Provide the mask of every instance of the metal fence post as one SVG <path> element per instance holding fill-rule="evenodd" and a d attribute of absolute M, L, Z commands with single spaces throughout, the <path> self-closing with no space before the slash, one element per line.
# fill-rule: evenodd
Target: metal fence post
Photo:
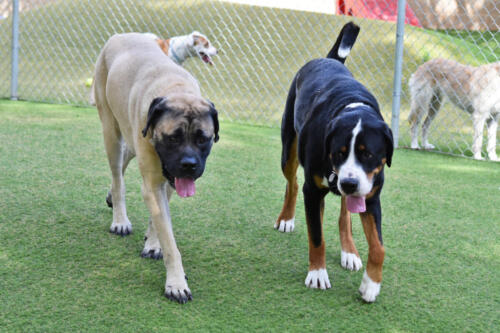
<path fill-rule="evenodd" d="M 398 0 L 397 27 L 396 37 L 395 60 L 393 90 L 392 112 L 391 127 L 393 132 L 394 142 L 394 147 L 397 148 L 399 139 L 399 119 L 400 111 L 401 89 L 402 68 L 404 39 L 404 30 L 406 7 L 406 0 Z"/>
<path fill-rule="evenodd" d="M 12 13 L 13 16 L 12 21 L 12 49 L 11 60 L 12 58 L 11 67 L 11 100 L 18 100 L 18 66 L 19 44 L 19 0 L 13 0 L 13 4 Z"/>

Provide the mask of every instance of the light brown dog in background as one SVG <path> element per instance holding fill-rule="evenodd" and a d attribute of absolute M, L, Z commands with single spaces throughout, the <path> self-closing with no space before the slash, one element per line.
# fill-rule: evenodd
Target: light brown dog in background
<path fill-rule="evenodd" d="M 411 148 L 419 150 L 418 137 L 418 128 L 423 117 L 427 115 L 422 126 L 422 145 L 424 149 L 433 149 L 434 145 L 428 142 L 429 127 L 441 107 L 444 97 L 448 98 L 454 105 L 471 114 L 474 132 L 472 150 L 474 159 L 482 159 L 481 152 L 484 124 L 487 123 L 488 133 L 487 151 L 489 159 L 495 161 L 499 160 L 496 153 L 496 136 L 500 114 L 500 62 L 497 62 L 476 67 L 464 65 L 451 60 L 441 59 L 433 59 L 421 65 L 411 77 L 409 83 L 411 98 L 411 111 L 408 119 L 411 127 Z"/>

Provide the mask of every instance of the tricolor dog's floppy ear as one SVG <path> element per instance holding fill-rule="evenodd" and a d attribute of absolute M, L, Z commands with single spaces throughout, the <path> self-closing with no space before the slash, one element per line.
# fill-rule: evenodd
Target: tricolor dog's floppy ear
<path fill-rule="evenodd" d="M 168 109 L 165 107 L 160 107 L 160 106 L 166 99 L 163 97 L 157 97 L 151 102 L 148 113 L 146 125 L 142 131 L 143 137 L 146 137 L 147 134 L 149 129 L 154 129 L 155 126 L 159 119 Z"/>
<path fill-rule="evenodd" d="M 209 102 L 210 106 L 210 115 L 212 119 L 214 127 L 214 142 L 217 142 L 219 139 L 219 128 L 218 113 L 213 103 L 212 102 L 207 100 Z"/>
<path fill-rule="evenodd" d="M 384 124 L 383 131 L 384 139 L 386 151 L 386 159 L 387 159 L 386 163 L 388 167 L 390 167 L 392 162 L 392 158 L 394 149 L 394 144 L 392 131 L 389 127 L 385 122 L 382 123 Z"/>
<path fill-rule="evenodd" d="M 323 147 L 323 161 L 329 161 L 329 157 L 328 154 L 332 152 L 329 151 L 329 146 L 333 137 L 335 136 L 338 131 L 339 126 L 338 125 L 338 118 L 334 118 L 327 126 L 324 138 Z"/>

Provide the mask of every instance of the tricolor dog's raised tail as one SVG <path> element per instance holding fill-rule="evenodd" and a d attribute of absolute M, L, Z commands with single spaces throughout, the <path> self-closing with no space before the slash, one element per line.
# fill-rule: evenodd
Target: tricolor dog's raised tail
<path fill-rule="evenodd" d="M 330 51 L 327 56 L 327 58 L 335 59 L 343 63 L 344 63 L 352 48 L 356 40 L 361 28 L 352 22 L 349 22 L 343 27 L 335 43 Z"/>

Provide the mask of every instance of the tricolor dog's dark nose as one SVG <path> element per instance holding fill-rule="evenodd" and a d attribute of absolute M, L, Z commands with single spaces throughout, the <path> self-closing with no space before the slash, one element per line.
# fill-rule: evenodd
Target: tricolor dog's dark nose
<path fill-rule="evenodd" d="M 359 182 L 357 179 L 353 178 L 343 178 L 345 179 L 341 180 L 340 185 L 343 192 L 348 195 L 353 193 L 357 191 L 359 183 Z"/>
<path fill-rule="evenodd" d="M 183 157 L 180 162 L 182 170 L 187 172 L 191 172 L 195 170 L 197 167 L 197 161 L 195 157 L 191 157 L 187 156 L 185 157 Z"/>

